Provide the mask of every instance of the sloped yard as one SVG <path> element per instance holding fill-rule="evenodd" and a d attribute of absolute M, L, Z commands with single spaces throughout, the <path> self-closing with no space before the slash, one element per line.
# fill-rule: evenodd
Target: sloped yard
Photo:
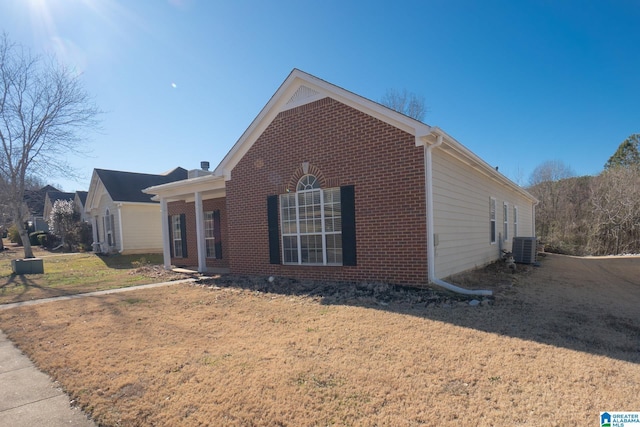
<path fill-rule="evenodd" d="M 596 425 L 600 411 L 636 410 L 640 388 L 640 282 L 640 258 L 597 260 L 550 256 L 542 260 L 542 267 L 510 274 L 494 266 L 474 277 L 497 290 L 496 300 L 473 307 L 462 301 L 377 285 L 322 292 L 322 287 L 306 286 L 307 294 L 296 291 L 295 282 L 241 279 L 213 281 L 201 286 L 181 285 L 0 311 L 0 328 L 45 371 L 49 372 L 96 421 L 105 426 L 181 425 L 270 426 L 382 425 L 397 426 L 442 425 Z M 462 283 L 472 280 L 469 276 L 455 278 Z"/>

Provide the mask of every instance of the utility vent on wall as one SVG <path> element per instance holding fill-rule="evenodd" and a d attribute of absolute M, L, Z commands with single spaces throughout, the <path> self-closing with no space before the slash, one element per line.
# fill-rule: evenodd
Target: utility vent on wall
<path fill-rule="evenodd" d="M 536 249 L 537 251 L 536 238 L 534 237 L 514 237 L 513 240 L 512 251 L 514 259 L 516 263 L 533 264 L 536 260 Z"/>

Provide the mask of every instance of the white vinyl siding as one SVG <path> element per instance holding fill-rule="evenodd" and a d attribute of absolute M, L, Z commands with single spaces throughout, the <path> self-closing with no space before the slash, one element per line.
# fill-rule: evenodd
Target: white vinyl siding
<path fill-rule="evenodd" d="M 491 243 L 491 199 L 501 200 L 513 205 L 519 205 L 518 230 L 519 235 L 533 235 L 532 202 L 523 195 L 512 190 L 504 184 L 496 182 L 483 173 L 449 155 L 446 150 L 434 150 L 433 163 L 434 229 L 437 244 L 435 248 L 435 270 L 437 278 L 444 278 L 450 275 L 487 264 L 499 258 L 498 246 Z M 504 222 L 502 211 L 496 209 L 496 224 Z M 511 241 L 503 245 L 504 249 L 510 250 Z"/>
<path fill-rule="evenodd" d="M 118 236 L 122 235 L 122 242 L 116 242 L 122 248 L 122 252 L 126 254 L 139 253 L 162 253 L 162 227 L 166 227 L 167 218 L 162 219 L 159 204 L 133 204 L 124 203 L 119 206 L 120 214 L 115 216 L 116 222 L 116 228 L 122 227 L 122 234 L 118 232 Z M 119 218 L 123 222 L 119 225 Z"/>

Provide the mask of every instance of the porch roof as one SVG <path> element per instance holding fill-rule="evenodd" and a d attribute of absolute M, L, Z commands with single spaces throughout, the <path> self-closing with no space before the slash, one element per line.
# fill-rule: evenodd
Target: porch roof
<path fill-rule="evenodd" d="M 161 199 L 168 201 L 178 201 L 182 200 L 187 201 L 194 199 L 196 193 L 201 193 L 203 199 L 221 198 L 226 196 L 225 181 L 223 176 L 208 175 L 206 176 L 198 177 L 154 186 L 143 189 L 143 193 L 154 195 L 152 199 L 157 201 Z"/>

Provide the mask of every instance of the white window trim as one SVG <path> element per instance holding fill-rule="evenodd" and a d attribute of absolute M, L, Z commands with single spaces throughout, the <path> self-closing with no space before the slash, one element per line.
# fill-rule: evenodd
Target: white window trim
<path fill-rule="evenodd" d="M 509 224 L 508 220 L 509 214 L 509 205 L 507 201 L 503 202 L 503 241 L 508 241 L 509 239 Z"/>
<path fill-rule="evenodd" d="M 321 188 L 313 188 L 311 189 L 299 190 L 294 194 L 296 217 L 296 233 L 288 233 L 280 232 L 281 246 L 281 254 L 284 265 L 324 266 L 342 266 L 343 262 L 337 263 L 327 261 L 327 236 L 332 235 L 342 235 L 342 230 L 338 231 L 326 231 L 325 214 L 325 202 L 324 200 L 325 192 L 334 188 L 325 189 Z M 311 193 L 318 190 L 320 197 L 320 210 L 321 232 L 317 233 L 302 232 L 300 225 L 300 212 L 299 199 L 298 195 L 302 193 Z M 317 263 L 303 262 L 302 251 L 302 235 L 320 235 L 322 247 L 322 263 Z M 297 251 L 297 262 L 289 262 L 285 261 L 286 257 L 285 252 L 284 237 L 296 237 Z M 284 217 L 282 214 L 282 202 L 280 202 L 280 224 L 281 230 L 284 230 Z"/>
<path fill-rule="evenodd" d="M 105 227 L 105 239 L 109 247 L 111 247 L 115 246 L 113 236 L 114 232 L 113 227 L 114 225 L 112 221 L 112 214 L 110 213 L 110 209 L 107 208 L 105 212 L 105 217 L 104 221 Z"/>
<path fill-rule="evenodd" d="M 180 215 L 171 215 L 172 231 L 172 236 L 173 254 L 174 258 L 185 258 L 182 250 L 182 240 L 181 229 L 182 225 L 180 222 Z M 179 226 L 178 229 L 175 228 L 176 222 Z M 180 255 L 178 255 L 178 247 L 179 249 Z"/>
<path fill-rule="evenodd" d="M 214 215 L 214 211 L 204 211 L 205 222 L 204 226 L 205 244 L 205 254 L 208 247 L 209 242 L 213 242 L 212 246 L 213 250 L 211 254 L 206 254 L 206 258 L 211 259 L 215 259 L 217 255 L 215 249 L 215 228 Z M 207 224 L 209 223 L 209 220 L 212 225 L 210 230 L 211 234 L 210 238 L 207 234 Z"/>
<path fill-rule="evenodd" d="M 514 215 L 513 222 L 513 238 L 518 237 L 518 206 L 513 205 L 513 217 Z"/>

